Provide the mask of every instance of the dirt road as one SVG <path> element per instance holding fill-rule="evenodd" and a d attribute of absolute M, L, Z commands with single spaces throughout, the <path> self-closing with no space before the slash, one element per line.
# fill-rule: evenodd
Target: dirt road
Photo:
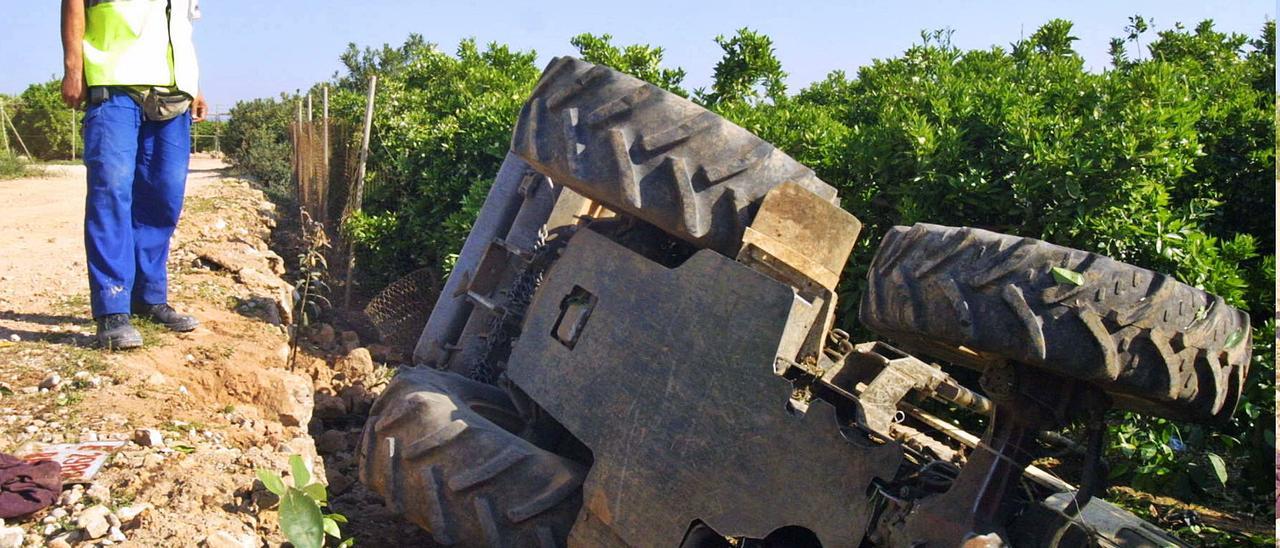
<path fill-rule="evenodd" d="M 349 516 L 362 545 L 387 545 L 395 539 L 421 539 L 419 529 L 387 515 L 379 500 L 355 484 L 355 451 L 362 419 L 354 412 L 367 407 L 389 370 L 374 364 L 367 350 L 333 340 L 307 341 L 292 371 L 288 366 L 288 327 L 293 288 L 286 282 L 285 260 L 270 247 L 279 217 L 276 207 L 246 181 L 231 178 L 220 160 L 196 156 L 192 162 L 183 217 L 173 241 L 170 263 L 170 302 L 202 319 L 203 326 L 191 334 L 173 334 L 154 324 L 140 324 L 146 343 L 140 350 L 114 353 L 95 348 L 89 311 L 82 235 L 85 177 L 82 166 L 49 166 L 43 176 L 0 182 L 0 322 L 0 452 L 21 455 L 55 444 L 107 440 L 127 441 L 89 485 L 65 485 L 61 503 L 29 515 L 0 522 L 0 547 L 22 538 L 25 546 L 128 545 L 272 546 L 282 544 L 274 497 L 255 481 L 254 469 L 286 470 L 289 455 L 301 454 L 328 483 L 334 509 Z"/>
<path fill-rule="evenodd" d="M 0 309 L 19 311 L 37 311 L 76 295 L 87 296 L 88 289 L 83 242 L 83 220 L 86 186 L 85 168 L 81 166 L 55 165 L 45 167 L 43 176 L 0 182 L 0 233 L 8 236 L 0 240 Z M 208 157 L 196 157 L 192 160 L 187 190 L 188 195 L 201 195 L 220 180 L 225 166 L 221 160 Z M 40 332 L 40 324 L 35 318 L 0 317 L 0 333 L 7 337 L 14 332 Z"/>

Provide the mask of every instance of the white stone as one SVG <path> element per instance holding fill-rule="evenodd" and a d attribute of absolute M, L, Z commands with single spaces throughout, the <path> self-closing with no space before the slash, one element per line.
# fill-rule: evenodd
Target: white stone
<path fill-rule="evenodd" d="M 5 528 L 0 528 L 0 548 L 22 548 L 25 538 L 25 531 L 19 527 L 9 527 Z"/>
<path fill-rule="evenodd" d="M 137 518 L 153 507 L 150 503 L 136 503 L 118 509 L 115 513 L 124 526 L 130 524 Z"/>
<path fill-rule="evenodd" d="M 74 488 L 68 491 L 63 491 L 60 497 L 59 504 L 61 505 L 70 507 L 76 505 L 84 495 L 84 491 L 81 489 L 76 489 Z"/>
<path fill-rule="evenodd" d="M 108 486 L 102 483 L 93 483 L 86 491 L 87 496 L 99 502 L 105 503 L 110 501 L 111 494 Z"/>
<path fill-rule="evenodd" d="M 85 535 L 92 539 L 97 539 L 106 535 L 110 528 L 110 524 L 107 518 L 110 512 L 106 506 L 99 504 L 88 508 L 81 512 L 76 517 L 75 521 L 77 526 L 82 529 Z"/>
<path fill-rule="evenodd" d="M 206 548 L 255 548 L 261 545 L 257 536 L 251 533 L 241 533 L 237 534 L 226 531 L 218 531 L 207 536 L 201 545 Z"/>

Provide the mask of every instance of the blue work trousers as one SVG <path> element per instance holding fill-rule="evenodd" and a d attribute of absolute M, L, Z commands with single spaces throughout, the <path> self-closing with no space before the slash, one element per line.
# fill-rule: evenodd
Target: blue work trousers
<path fill-rule="evenodd" d="M 167 303 L 167 261 L 172 237 L 181 212 L 189 162 L 191 117 L 189 112 L 167 121 L 146 121 L 140 106 L 126 93 L 113 90 L 108 99 L 87 109 L 84 119 L 84 154 L 88 183 L 84 230 L 92 314 L 96 318 L 111 314 L 130 313 L 132 306 Z"/>

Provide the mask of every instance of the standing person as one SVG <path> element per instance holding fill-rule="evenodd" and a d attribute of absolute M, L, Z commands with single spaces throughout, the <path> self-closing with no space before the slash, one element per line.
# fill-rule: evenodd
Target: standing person
<path fill-rule="evenodd" d="M 191 331 L 199 325 L 194 317 L 176 312 L 168 303 L 166 266 L 170 240 L 180 216 L 189 161 L 191 123 L 204 120 L 208 107 L 198 88 L 198 69 L 192 37 L 192 22 L 200 17 L 198 0 L 62 0 L 61 27 L 65 69 L 61 93 L 65 102 L 74 109 L 84 105 L 84 154 L 88 183 L 84 230 L 92 313 L 97 325 L 97 338 L 104 347 L 117 349 L 141 347 L 143 337 L 130 323 L 131 313 L 149 318 L 175 331 Z"/>

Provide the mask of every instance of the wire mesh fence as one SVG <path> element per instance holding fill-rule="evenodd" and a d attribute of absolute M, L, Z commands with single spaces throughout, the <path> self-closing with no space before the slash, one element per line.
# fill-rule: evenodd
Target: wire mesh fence
<path fill-rule="evenodd" d="M 421 331 L 427 320 L 431 309 L 440 291 L 440 281 L 434 268 L 427 267 L 418 269 L 388 285 L 372 298 L 364 308 L 364 312 L 378 332 L 383 343 L 406 354 L 411 353 Z"/>
<path fill-rule="evenodd" d="M 358 277 L 353 276 L 355 245 L 342 230 L 343 222 L 361 209 L 364 195 L 368 189 L 362 184 L 361 151 L 367 145 L 372 111 L 367 109 L 363 129 L 344 120 L 327 117 L 327 109 L 322 106 L 317 117 L 309 98 L 298 103 L 296 119 L 290 126 L 292 145 L 292 166 L 295 197 L 300 210 L 310 219 L 322 226 L 333 243 L 328 259 L 330 265 L 347 265 L 346 280 L 339 280 L 345 273 L 335 270 L 329 274 L 343 287 L 344 298 L 333 302 L 347 310 L 355 310 L 363 292 L 357 292 L 354 304 L 351 289 Z M 439 292 L 438 269 L 427 267 L 413 271 L 374 293 L 360 311 L 378 332 L 382 343 L 407 354 L 411 351 Z M 370 85 L 369 100 L 373 100 L 373 84 Z"/>

